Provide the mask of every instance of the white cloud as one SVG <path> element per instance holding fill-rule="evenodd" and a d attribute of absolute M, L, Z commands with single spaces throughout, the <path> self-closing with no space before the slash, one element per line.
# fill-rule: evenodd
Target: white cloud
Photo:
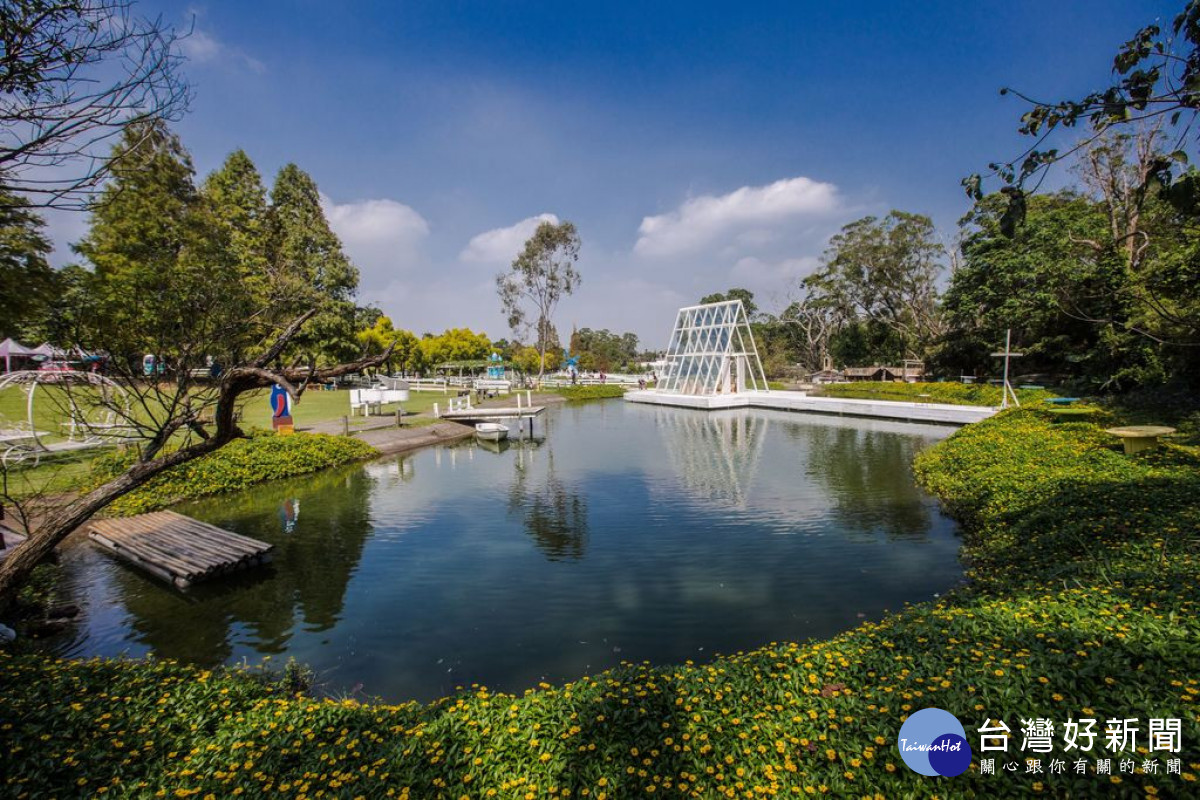
<path fill-rule="evenodd" d="M 765 186 L 745 186 L 722 196 L 703 195 L 689 199 L 676 210 L 665 214 L 643 218 L 634 250 L 641 256 L 668 257 L 695 252 L 731 236 L 738 238 L 742 244 L 766 243 L 774 238 L 773 227 L 801 216 L 816 216 L 839 210 L 839 200 L 836 187 L 832 184 L 796 177 L 777 181 Z"/>
<path fill-rule="evenodd" d="M 385 286 L 394 281 L 397 275 L 425 262 L 423 247 L 430 232 L 430 226 L 420 213 L 409 206 L 391 199 L 371 199 L 343 204 L 335 203 L 323 193 L 321 199 L 323 209 L 331 226 L 342 242 L 347 253 L 360 270 L 362 287 L 368 290 Z"/>
<path fill-rule="evenodd" d="M 180 52 L 190 61 L 197 64 L 219 64 L 227 67 L 244 68 L 260 74 L 265 71 L 265 64 L 238 49 L 230 46 L 219 40 L 211 33 L 198 26 L 198 18 L 204 14 L 202 9 L 191 8 L 187 11 L 191 26 L 188 33 L 180 38 L 178 42 Z"/>
<path fill-rule="evenodd" d="M 508 264 L 519 254 L 526 242 L 542 222 L 559 223 L 559 218 L 551 213 L 545 213 L 526 218 L 510 226 L 486 231 L 473 237 L 459 255 L 462 262 L 488 264 Z"/>
<path fill-rule="evenodd" d="M 731 272 L 731 279 L 762 288 L 775 288 L 792 284 L 797 280 L 813 273 L 819 265 L 819 259 L 813 256 L 807 256 L 796 258 L 788 258 L 777 261 L 765 261 L 756 257 L 749 256 L 738 259 Z"/>

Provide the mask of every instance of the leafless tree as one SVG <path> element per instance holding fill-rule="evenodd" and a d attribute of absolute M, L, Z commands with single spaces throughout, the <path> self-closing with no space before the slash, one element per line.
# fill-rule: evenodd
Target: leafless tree
<path fill-rule="evenodd" d="M 114 164 L 109 155 L 109 142 L 131 124 L 152 119 L 176 120 L 186 109 L 191 95 L 179 69 L 182 58 L 176 46 L 181 36 L 160 18 L 146 19 L 133 13 L 133 0 L 4 0 L 0 9 L 0 184 L 27 198 L 33 207 L 84 209 L 93 190 L 104 179 Z"/>

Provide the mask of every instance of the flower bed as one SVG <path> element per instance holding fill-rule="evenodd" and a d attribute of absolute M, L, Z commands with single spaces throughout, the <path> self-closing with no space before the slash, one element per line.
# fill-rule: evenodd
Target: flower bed
<path fill-rule="evenodd" d="M 380 705 L 293 696 L 244 672 L 212 672 L 156 661 L 50 661 L 34 656 L 0 656 L 0 752 L 7 753 L 2 781 L 13 794 L 154 794 L 203 797 L 257 796 L 588 797 L 932 796 L 1186 796 L 1200 770 L 1200 465 L 1194 452 L 1180 447 L 1127 459 L 1092 424 L 1055 424 L 1043 413 L 1018 410 L 965 428 L 918 459 L 919 478 L 962 520 L 972 583 L 935 603 L 915 605 L 826 641 L 776 644 L 697 665 L 631 665 L 560 687 L 543 686 L 515 697 L 476 687 L 432 704 Z M 946 709 L 962 720 L 973 748 L 985 718 L 1006 717 L 1020 742 L 1020 717 L 1080 718 L 1140 717 L 1143 740 L 1148 717 L 1182 718 L 1180 773 L 1033 774 L 1015 774 L 980 775 L 978 752 L 971 770 L 955 779 L 928 778 L 907 770 L 896 750 L 896 734 L 905 716 L 930 705 Z"/>

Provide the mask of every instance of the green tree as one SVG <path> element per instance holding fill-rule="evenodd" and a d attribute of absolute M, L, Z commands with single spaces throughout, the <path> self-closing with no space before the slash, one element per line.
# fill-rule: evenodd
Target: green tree
<path fill-rule="evenodd" d="M 1166 377 L 1152 342 L 1131 330 L 1138 311 L 1138 293 L 1130 290 L 1132 277 L 1124 244 L 1113 236 L 1112 221 L 1104 203 L 1072 190 L 1030 197 L 1025 221 L 1010 237 L 1004 227 L 1008 199 L 998 194 L 983 198 L 963 221 L 962 265 L 953 274 L 942 301 L 948 329 L 934 356 L 936 363 L 957 372 L 993 374 L 998 364 L 989 354 L 1004 343 L 1006 330 L 1013 330 L 1014 344 L 1025 354 L 1020 363 L 1021 370 L 1042 372 L 1086 382 L 1091 388 L 1110 388 L 1160 382 Z"/>
<path fill-rule="evenodd" d="M 576 266 L 581 243 L 574 223 L 566 221 L 559 224 L 542 222 L 513 263 L 509 272 L 496 275 L 498 293 L 510 327 L 518 336 L 527 326 L 529 317 L 533 317 L 535 344 L 540 356 L 538 375 L 539 380 L 547 369 L 546 356 L 548 351 L 558 343 L 552 320 L 553 313 L 563 295 L 570 295 L 581 280 Z"/>
<path fill-rule="evenodd" d="M 525 346 L 517 350 L 514 354 L 511 360 L 514 368 L 526 375 L 531 375 L 538 372 L 542 369 L 542 357 L 537 348 L 530 346 Z"/>
<path fill-rule="evenodd" d="M 371 355 L 391 350 L 391 354 L 385 365 L 389 372 L 396 365 L 405 372 L 418 371 L 424 368 L 425 360 L 424 355 L 419 345 L 420 340 L 410 331 L 394 328 L 392 321 L 388 316 L 379 314 L 373 325 L 359 331 L 355 336 L 363 349 L 364 354 Z"/>
<path fill-rule="evenodd" d="M 74 249 L 94 266 L 95 277 L 89 349 L 104 350 L 119 358 L 140 360 L 142 353 L 154 353 L 181 369 L 200 367 L 207 356 L 230 359 L 232 352 L 187 352 L 177 347 L 179 329 L 203 325 L 234 329 L 246 315 L 248 296 L 208 204 L 199 195 L 193 183 L 192 160 L 177 137 L 159 122 L 130 126 L 116 149 L 110 180 L 92 209 L 90 232 Z M 225 337 L 224 344 L 237 350 L 249 343 Z"/>
<path fill-rule="evenodd" d="M 821 302 L 838 308 L 843 318 L 850 321 L 856 320 L 891 333 L 898 343 L 901 357 L 924 357 L 928 348 L 942 331 L 942 322 L 938 314 L 936 281 L 942 267 L 940 259 L 944 252 L 931 220 L 926 216 L 893 210 L 885 218 L 867 217 L 848 224 L 832 238 L 823 258 L 823 267 L 804 281 L 804 287 Z M 879 332 L 868 332 L 867 339 L 879 339 Z"/>
<path fill-rule="evenodd" d="M 491 342 L 483 332 L 477 333 L 467 328 L 448 329 L 438 336 L 430 336 L 419 340 L 419 346 L 423 360 L 429 367 L 435 367 L 439 364 L 448 362 L 477 360 L 486 358 L 491 353 Z"/>
<path fill-rule="evenodd" d="M 239 148 L 229 155 L 222 166 L 207 177 L 201 190 L 211 209 L 216 223 L 225 240 L 229 255 L 238 266 L 241 279 L 257 309 L 265 308 L 272 303 L 271 268 L 271 212 L 267 202 L 267 193 L 259 172 L 246 153 Z"/>
<path fill-rule="evenodd" d="M 723 302 L 733 300 L 741 300 L 748 319 L 754 318 L 759 310 L 752 292 L 743 288 L 732 288 L 724 293 L 714 293 L 701 298 L 700 303 L 705 304 Z"/>
<path fill-rule="evenodd" d="M 580 358 L 579 365 L 581 369 L 608 371 L 627 367 L 637 360 L 638 337 L 633 333 L 615 334 L 605 329 L 597 330 L 582 328 L 574 332 L 570 344 L 570 353 Z"/>
<path fill-rule="evenodd" d="M 319 360 L 335 360 L 351 356 L 355 345 L 355 307 L 353 301 L 358 282 L 358 271 L 343 252 L 341 243 L 330 227 L 322 209 L 317 185 L 310 176 L 294 164 L 288 164 L 280 170 L 270 194 L 271 204 L 273 262 L 271 266 L 272 291 L 279 300 L 278 309 L 279 318 L 284 318 L 303 308 L 316 308 L 317 314 L 303 333 L 295 339 L 294 347 L 305 356 Z"/>
<path fill-rule="evenodd" d="M 43 233 L 44 221 L 23 204 L 21 199 L 0 190 L 0 285 L 5 289 L 0 295 L 0 337 L 18 336 L 32 319 L 42 317 L 55 295 L 56 277 L 46 258 L 52 247 Z"/>

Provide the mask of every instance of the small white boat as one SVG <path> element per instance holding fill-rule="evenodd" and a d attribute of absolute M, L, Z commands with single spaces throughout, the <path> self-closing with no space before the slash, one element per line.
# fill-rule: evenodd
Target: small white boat
<path fill-rule="evenodd" d="M 475 426 L 475 433 L 476 437 L 482 440 L 496 442 L 504 440 L 508 437 L 509 429 L 507 426 L 497 423 L 477 423 Z"/>

